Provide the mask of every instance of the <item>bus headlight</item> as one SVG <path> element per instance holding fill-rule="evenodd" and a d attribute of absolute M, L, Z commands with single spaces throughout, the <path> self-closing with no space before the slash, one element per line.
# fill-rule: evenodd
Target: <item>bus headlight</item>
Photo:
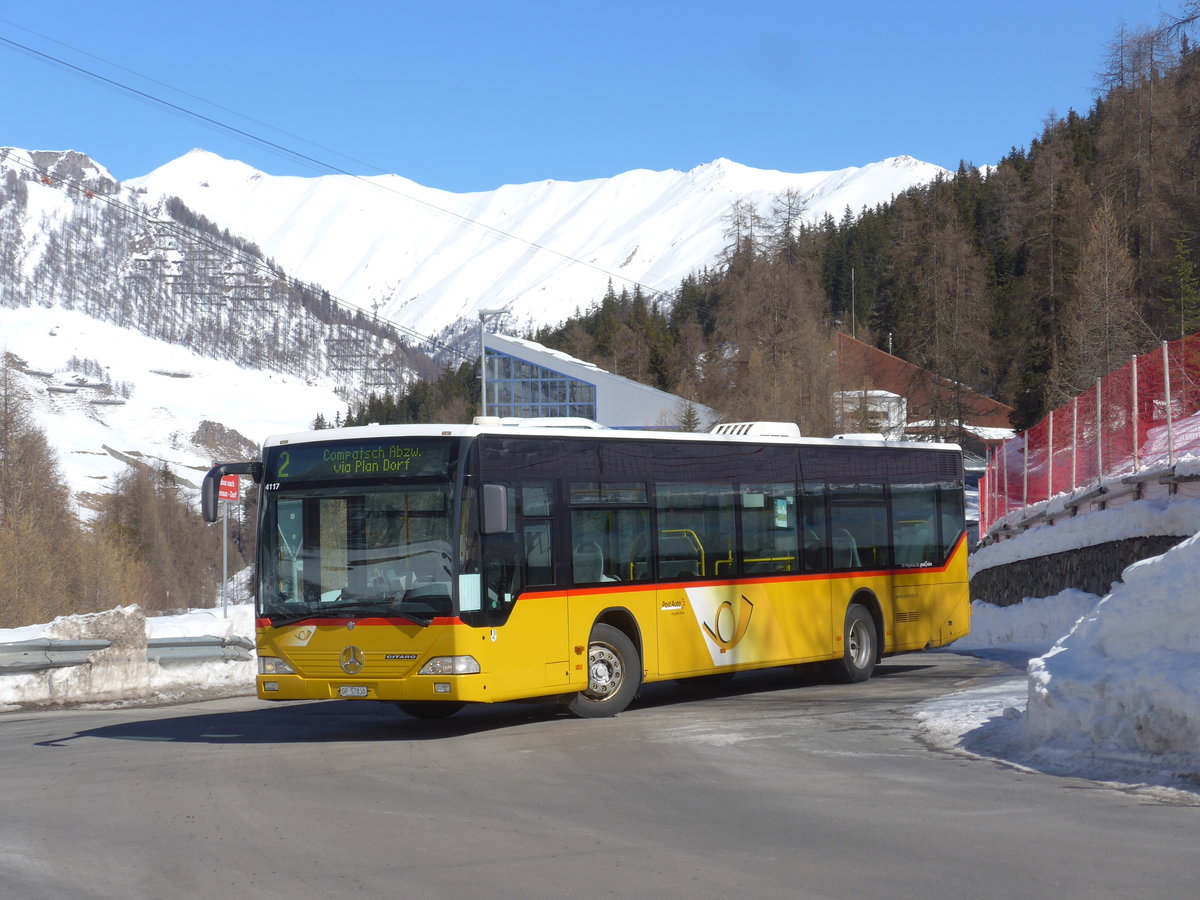
<path fill-rule="evenodd" d="M 480 664 L 471 656 L 444 656 L 430 659 L 419 671 L 419 675 L 452 675 L 477 674 L 481 672 Z"/>
<path fill-rule="evenodd" d="M 280 658 L 265 656 L 258 656 L 258 674 L 267 675 L 294 674 L 294 670 L 287 662 Z"/>

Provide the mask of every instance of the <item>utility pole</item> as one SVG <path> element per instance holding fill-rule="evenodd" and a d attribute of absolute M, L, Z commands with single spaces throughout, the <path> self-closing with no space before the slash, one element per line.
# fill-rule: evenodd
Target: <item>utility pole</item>
<path fill-rule="evenodd" d="M 855 285 L 855 267 L 851 268 L 851 297 L 852 327 L 852 337 L 856 337 L 856 308 Z"/>

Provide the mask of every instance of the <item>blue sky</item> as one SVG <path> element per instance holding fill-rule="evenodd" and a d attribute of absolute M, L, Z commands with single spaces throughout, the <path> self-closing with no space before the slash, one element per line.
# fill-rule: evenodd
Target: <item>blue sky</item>
<path fill-rule="evenodd" d="M 578 3 L 541 0 L 431 2 L 218 0 L 201 3 L 61 1 L 0 7 L 0 78 L 6 86 L 0 121 L 0 146 L 86 152 L 121 179 L 142 175 L 198 146 L 274 174 L 320 175 L 328 169 L 230 133 L 229 127 L 356 175 L 388 171 L 450 191 L 488 190 L 507 183 L 606 177 L 636 168 L 685 170 L 722 156 L 756 168 L 803 172 L 839 169 L 904 154 L 952 168 L 960 161 L 987 164 L 1037 136 L 1046 115 L 1090 108 L 1107 49 L 1122 22 L 1131 27 L 1152 25 L 1179 4 L 1126 0 L 1014 0 L 999 4 L 948 2 L 770 2 L 766 0 Z M 227 126 L 225 130 L 142 96 L 134 96 L 100 79 L 108 79 Z M 45 54 L 93 74 L 82 74 L 34 54 Z"/>

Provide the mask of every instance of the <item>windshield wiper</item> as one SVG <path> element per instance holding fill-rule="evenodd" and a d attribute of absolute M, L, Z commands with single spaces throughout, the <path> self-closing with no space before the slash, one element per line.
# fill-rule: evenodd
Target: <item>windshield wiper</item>
<path fill-rule="evenodd" d="M 277 617 L 268 610 L 264 612 L 264 616 L 270 619 L 274 628 L 298 623 L 305 620 L 322 617 L 336 612 L 340 617 L 348 614 L 371 615 L 381 615 L 391 618 L 403 618 L 422 627 L 427 627 L 432 623 L 433 617 L 402 610 L 399 603 L 400 597 L 373 599 L 349 599 L 323 604 L 315 608 L 311 607 L 304 611 L 287 611 Z"/>
<path fill-rule="evenodd" d="M 366 600 L 345 600 L 327 605 L 326 609 L 332 608 L 345 612 L 373 613 L 382 614 L 390 618 L 404 618 L 419 626 L 426 627 L 432 623 L 433 617 L 402 610 L 402 596 L 395 596 L 389 598 Z"/>

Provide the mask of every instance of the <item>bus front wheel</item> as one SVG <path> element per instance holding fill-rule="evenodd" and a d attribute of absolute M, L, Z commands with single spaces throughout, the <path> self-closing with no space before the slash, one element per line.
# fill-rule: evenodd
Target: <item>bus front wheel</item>
<path fill-rule="evenodd" d="M 846 683 L 864 682 L 870 678 L 875 667 L 877 655 L 877 637 L 874 619 L 867 608 L 857 603 L 851 603 L 847 608 L 843 632 L 843 656 L 830 664 L 830 672 L 836 680 Z"/>
<path fill-rule="evenodd" d="M 588 675 L 588 687 L 574 696 L 566 704 L 567 710 L 576 717 L 587 718 L 612 716 L 624 710 L 632 701 L 640 686 L 641 662 L 633 642 L 620 630 L 607 624 L 599 623 L 593 626 L 589 640 L 587 665 Z"/>

